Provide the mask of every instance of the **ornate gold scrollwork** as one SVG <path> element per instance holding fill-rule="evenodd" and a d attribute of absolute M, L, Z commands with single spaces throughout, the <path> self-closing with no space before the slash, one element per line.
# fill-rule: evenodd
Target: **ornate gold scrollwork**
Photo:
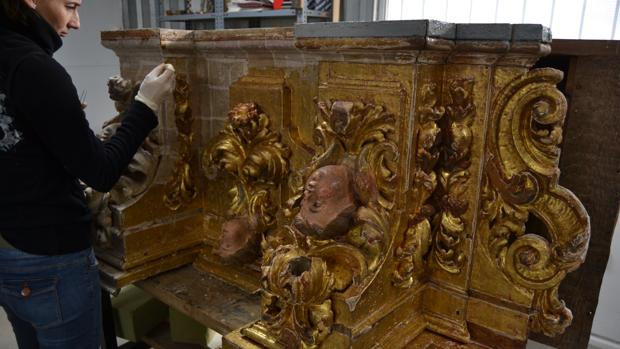
<path fill-rule="evenodd" d="M 293 194 L 288 202 L 287 216 L 291 216 L 297 211 L 303 195 L 304 183 L 312 172 L 323 166 L 342 163 L 354 169 L 358 199 L 364 208 L 359 210 L 356 219 L 357 224 L 350 231 L 348 235 L 349 242 L 365 251 L 369 259 L 369 268 L 372 272 L 377 268 L 383 255 L 389 229 L 388 211 L 393 207 L 397 168 L 399 153 L 396 145 L 395 116 L 385 111 L 383 106 L 360 102 L 337 101 L 328 103 L 318 102 L 319 112 L 315 124 L 314 141 L 317 147 L 316 154 L 308 167 L 301 171 L 290 176 L 290 186 Z M 370 200 L 376 191 L 376 200 Z"/>
<path fill-rule="evenodd" d="M 428 252 L 432 242 L 430 218 L 434 215 L 435 209 L 428 201 L 436 189 L 437 179 L 435 169 L 440 153 L 438 147 L 441 131 L 437 123 L 445 115 L 445 108 L 439 105 L 440 87 L 433 82 L 423 84 L 421 91 L 422 97 L 421 106 L 417 109 L 420 127 L 417 135 L 416 158 L 416 165 L 414 173 L 414 181 L 410 197 L 416 210 L 409 218 L 409 223 L 402 243 L 395 251 L 395 256 L 398 262 L 394 272 L 394 283 L 397 287 L 406 288 L 411 287 L 415 282 L 414 276 L 422 272 L 426 266 L 423 259 Z"/>
<path fill-rule="evenodd" d="M 264 255 L 263 270 L 263 285 L 264 291 L 262 296 L 263 312 L 262 321 L 278 339 L 267 341 L 278 344 L 267 346 L 274 348 L 318 348 L 330 333 L 334 320 L 330 295 L 335 291 L 342 291 L 349 287 L 356 278 L 364 278 L 367 273 L 365 257 L 355 248 L 347 244 L 319 241 L 309 238 L 298 245 L 284 245 L 270 250 Z M 253 326 L 243 330 L 244 334 L 264 344 L 263 332 Z"/>
<path fill-rule="evenodd" d="M 389 210 L 393 204 L 398 153 L 395 141 L 395 117 L 385 111 L 384 107 L 367 103 L 338 101 L 329 104 L 318 102 L 320 113 L 315 122 L 315 143 L 318 149 L 312 162 L 307 168 L 291 176 L 292 198 L 289 202 L 289 215 L 296 214 L 293 225 L 286 227 L 263 243 L 263 287 L 262 320 L 243 330 L 243 334 L 270 348 L 318 348 L 330 333 L 334 319 L 331 296 L 335 292 L 346 293 L 348 306 L 354 310 L 363 286 L 368 282 L 370 273 L 376 271 L 385 256 L 386 243 L 390 232 Z"/>
<path fill-rule="evenodd" d="M 194 200 L 197 195 L 197 189 L 193 183 L 192 158 L 192 149 L 193 132 L 192 128 L 194 119 L 190 102 L 191 89 L 186 79 L 180 74 L 177 75 L 175 90 L 173 92 L 175 104 L 175 121 L 178 132 L 179 148 L 179 157 L 172 177 L 166 185 L 166 192 L 163 199 L 165 205 L 171 210 L 175 211 Z"/>
<path fill-rule="evenodd" d="M 235 186 L 229 191 L 233 198 L 228 216 L 246 216 L 256 218 L 258 222 L 258 230 L 260 234 L 275 225 L 275 215 L 277 208 L 272 204 L 270 194 L 288 174 L 290 151 L 280 140 L 281 136 L 270 129 L 270 121 L 268 116 L 260 110 L 256 103 L 238 103 L 229 113 L 229 123 L 217 136 L 212 146 L 203 153 L 202 161 L 205 172 L 210 173 L 209 167 L 214 166 L 232 175 L 235 179 Z"/>
<path fill-rule="evenodd" d="M 378 199 L 381 206 L 387 209 L 392 209 L 398 156 L 398 149 L 395 142 L 395 119 L 393 115 L 386 112 L 384 107 L 368 103 L 338 101 L 329 103 L 317 102 L 320 112 L 315 123 L 314 141 L 317 147 L 315 155 L 310 166 L 296 176 L 292 176 L 291 188 L 295 194 L 289 203 L 290 207 L 299 203 L 303 189 L 304 180 L 312 172 L 322 166 L 343 162 L 356 162 L 354 166 L 373 175 L 380 195 Z"/>
<path fill-rule="evenodd" d="M 558 286 L 567 273 L 575 269 L 584 261 L 589 239 L 589 219 L 582 205 L 571 192 L 558 185 L 559 144 L 561 140 L 562 125 L 566 111 L 566 99 L 554 86 L 562 79 L 562 73 L 552 69 L 537 69 L 520 76 L 511 82 L 500 92 L 493 105 L 488 147 L 489 156 L 486 166 L 486 177 L 483 189 L 482 217 L 488 224 L 483 240 L 486 250 L 499 268 L 515 284 L 533 292 L 533 309 L 530 325 L 533 330 L 551 336 L 562 333 L 572 320 L 572 313 L 558 297 Z M 547 230 L 546 234 L 526 233 L 526 222 L 532 213 L 545 224 Z"/>
<path fill-rule="evenodd" d="M 329 104 L 322 102 L 317 103 L 320 111 L 315 130 L 315 142 L 319 149 L 309 169 L 315 169 L 321 166 L 341 162 L 355 168 L 357 193 L 363 207 L 358 212 L 356 220 L 358 224 L 349 231 L 349 242 L 365 251 L 369 262 L 369 270 L 373 271 L 378 268 L 389 233 L 388 211 L 393 207 L 399 153 L 396 145 L 395 116 L 386 112 L 385 107 L 368 103 L 336 101 Z"/>
<path fill-rule="evenodd" d="M 466 260 L 466 256 L 460 248 L 467 228 L 462 217 L 468 210 L 468 202 L 465 197 L 469 186 L 470 172 L 469 172 L 472 141 L 472 131 L 471 127 L 476 111 L 473 98 L 473 91 L 474 81 L 470 79 L 448 80 L 448 87 L 450 103 L 446 108 L 446 116 L 441 124 L 443 137 L 437 190 L 435 194 L 440 210 L 434 217 L 435 234 L 433 254 L 434 259 L 443 270 L 455 274 L 460 272 Z"/>

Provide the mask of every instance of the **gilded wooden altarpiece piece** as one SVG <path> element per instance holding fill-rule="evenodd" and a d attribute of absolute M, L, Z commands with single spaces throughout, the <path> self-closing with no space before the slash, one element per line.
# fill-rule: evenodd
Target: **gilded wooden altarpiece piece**
<path fill-rule="evenodd" d="M 572 315 L 558 296 L 558 287 L 565 275 L 583 263 L 589 239 L 589 220 L 579 201 L 558 183 L 558 160 L 567 100 L 556 88 L 562 74 L 552 69 L 529 70 L 538 57 L 548 52 L 549 40 L 543 27 L 513 26 L 505 39 L 480 38 L 454 25 L 429 21 L 412 21 L 410 34 L 382 32 L 384 24 L 372 24 L 384 37 L 361 31 L 349 37 L 334 37 L 332 33 L 355 25 L 341 24 L 255 31 L 203 32 L 179 31 L 106 33 L 104 39 L 129 65 L 125 44 L 151 58 L 158 55 L 181 66 L 177 88 L 164 120 L 164 148 L 174 146 L 179 150 L 165 153 L 162 187 L 150 186 L 160 207 L 154 215 L 202 218 L 197 224 L 181 225 L 199 234 L 200 248 L 194 266 L 246 291 L 261 293 L 262 318 L 225 336 L 224 348 L 333 348 L 524 347 L 530 330 L 554 336 L 570 325 Z M 155 53 L 131 43 L 135 39 L 159 41 L 161 52 Z M 542 223 L 544 231 L 530 231 L 532 218 Z M 177 234 L 178 228 L 167 226 L 167 235 Z"/>

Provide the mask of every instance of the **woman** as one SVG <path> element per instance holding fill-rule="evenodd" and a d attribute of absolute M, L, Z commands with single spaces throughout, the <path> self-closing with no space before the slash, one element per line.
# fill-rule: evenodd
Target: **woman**
<path fill-rule="evenodd" d="M 157 124 L 156 112 L 163 99 L 172 89 L 174 82 L 174 71 L 171 65 L 160 65 L 146 76 L 137 96 L 115 136 L 108 143 L 102 144 L 89 128 L 74 86 L 67 72 L 51 56 L 62 44 L 61 37 L 66 37 L 71 29 L 80 29 L 78 10 L 82 0 L 1 0 L 0 6 L 0 237 L 0 304 L 8 315 L 20 348 L 98 348 L 100 340 L 100 305 L 97 264 L 90 243 L 92 218 L 78 180 L 99 191 L 109 191 L 118 179 L 145 138 Z"/>

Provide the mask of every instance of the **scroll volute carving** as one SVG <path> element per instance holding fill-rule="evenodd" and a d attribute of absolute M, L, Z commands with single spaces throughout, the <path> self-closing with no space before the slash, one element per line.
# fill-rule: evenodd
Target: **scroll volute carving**
<path fill-rule="evenodd" d="M 332 294 L 343 293 L 350 310 L 354 310 L 361 291 L 384 260 L 390 236 L 389 213 L 393 203 L 398 155 L 394 134 L 395 118 L 381 106 L 360 102 L 336 101 L 328 103 L 318 102 L 319 114 L 315 122 L 315 134 L 316 154 L 309 166 L 290 178 L 292 195 L 287 212 L 292 218 L 292 224 L 284 227 L 263 242 L 263 283 L 262 321 L 242 330 L 243 334 L 270 348 L 318 348 L 331 332 L 335 320 L 332 308 Z"/>
<path fill-rule="evenodd" d="M 262 235 L 275 227 L 277 208 L 272 202 L 271 194 L 288 175 L 290 151 L 280 140 L 281 136 L 270 128 L 270 117 L 261 111 L 256 103 L 239 103 L 228 114 L 229 122 L 216 138 L 212 145 L 203 153 L 202 162 L 205 173 L 211 173 L 213 167 L 228 174 L 234 178 L 232 187 L 229 191 L 232 201 L 227 213 L 227 221 L 223 224 L 219 247 L 214 251 L 226 262 L 250 262 L 258 257 L 260 253 L 259 243 Z"/>
<path fill-rule="evenodd" d="M 159 134 L 157 129 L 150 133 L 138 150 L 115 186 L 107 193 L 99 193 L 90 188 L 85 188 L 85 193 L 94 217 L 95 228 L 97 233 L 97 245 L 101 247 L 109 247 L 114 237 L 119 237 L 120 231 L 113 225 L 111 205 L 121 206 L 135 199 L 145 193 L 154 180 L 161 158 Z M 108 91 L 110 99 L 114 101 L 118 114 L 111 119 L 103 123 L 102 129 L 98 136 L 104 142 L 112 138 L 122 123 L 125 112 L 129 107 L 138 91 L 140 83 L 117 76 L 108 79 Z"/>
<path fill-rule="evenodd" d="M 570 191 L 558 185 L 558 165 L 562 126 L 566 111 L 566 99 L 554 86 L 562 79 L 562 73 L 552 69 L 537 69 L 516 78 L 501 90 L 493 105 L 486 168 L 486 177 L 483 184 L 482 224 L 486 224 L 483 246 L 489 257 L 511 282 L 533 293 L 533 310 L 530 323 L 531 330 L 552 336 L 562 333 L 572 320 L 572 313 L 558 297 L 558 288 L 567 273 L 575 269 L 584 261 L 590 235 L 589 219 L 582 205 Z M 546 225 L 546 232 L 526 232 L 526 224 L 531 214 L 536 217 Z"/>

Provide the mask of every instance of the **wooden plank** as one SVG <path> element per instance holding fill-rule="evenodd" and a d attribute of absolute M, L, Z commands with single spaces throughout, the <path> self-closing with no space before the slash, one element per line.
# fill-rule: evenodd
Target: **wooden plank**
<path fill-rule="evenodd" d="M 580 40 L 558 39 L 553 39 L 551 46 L 552 54 L 557 55 L 586 56 L 620 56 L 620 41 L 616 40 Z"/>
<path fill-rule="evenodd" d="M 98 254 L 101 284 L 106 290 L 112 294 L 116 293 L 120 288 L 133 283 L 161 273 L 190 263 L 195 260 L 201 250 L 201 246 L 195 246 L 188 249 L 176 252 L 171 255 L 139 266 L 128 270 L 120 270 L 109 264 Z"/>
<path fill-rule="evenodd" d="M 431 348 L 454 349 L 480 349 L 487 348 L 478 345 L 474 343 L 465 344 L 455 341 L 443 336 L 427 330 L 423 332 L 418 336 L 411 342 L 402 349 L 424 349 Z"/>
<path fill-rule="evenodd" d="M 617 218 L 620 199 L 620 147 L 618 143 L 620 136 L 620 124 L 617 119 L 620 112 L 620 60 L 613 56 L 580 56 L 572 58 L 565 91 L 569 101 L 569 112 L 564 128 L 564 138 L 560 163 L 561 174 L 560 184 L 574 192 L 584 205 L 591 219 L 591 236 L 588 254 L 585 263 L 574 272 L 568 274 L 559 291 L 560 298 L 564 300 L 573 313 L 573 322 L 564 334 L 552 339 L 538 334 L 531 336 L 537 341 L 560 348 L 587 348 L 594 316 L 597 307 L 600 288 L 609 256 L 612 237 Z M 586 52 L 591 44 L 585 41 L 582 46 L 573 47 L 578 52 Z"/>
<path fill-rule="evenodd" d="M 222 264 L 217 257 L 212 254 L 212 248 L 206 248 L 200 256 L 194 261 L 193 266 L 199 271 L 208 273 L 226 282 L 231 285 L 238 287 L 249 293 L 255 293 L 261 290 L 260 280 L 261 276 L 260 269 L 260 265 L 251 265 L 257 269 L 257 270 L 250 269 L 250 265 L 242 265 L 244 266 Z"/>
<path fill-rule="evenodd" d="M 209 328 L 223 335 L 259 319 L 260 309 L 260 298 L 258 294 L 250 294 L 208 274 L 197 270 L 191 266 L 186 266 L 159 275 L 137 283 L 136 285 L 166 304 L 199 322 Z"/>

